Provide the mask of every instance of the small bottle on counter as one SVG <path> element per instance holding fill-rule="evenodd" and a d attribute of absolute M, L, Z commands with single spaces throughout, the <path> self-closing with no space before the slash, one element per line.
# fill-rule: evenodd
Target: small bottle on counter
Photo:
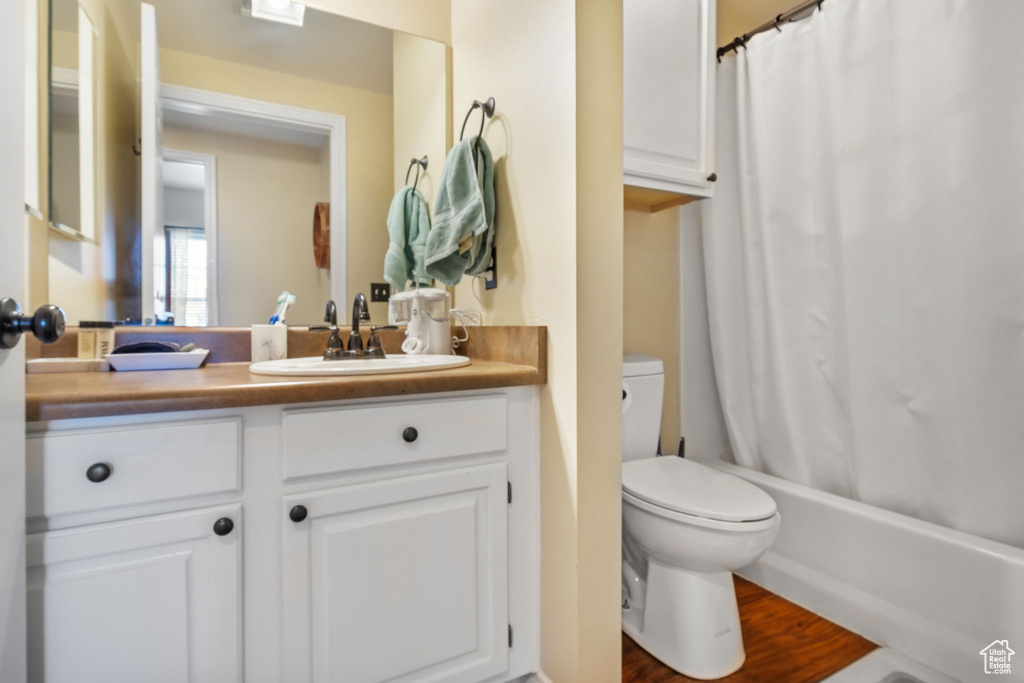
<path fill-rule="evenodd" d="M 102 359 L 107 355 L 114 351 L 115 331 L 115 323 L 111 321 L 94 322 L 96 339 L 95 346 L 95 358 Z"/>
<path fill-rule="evenodd" d="M 97 340 L 95 323 L 91 321 L 80 321 L 77 338 L 78 344 L 78 359 L 96 359 Z"/>

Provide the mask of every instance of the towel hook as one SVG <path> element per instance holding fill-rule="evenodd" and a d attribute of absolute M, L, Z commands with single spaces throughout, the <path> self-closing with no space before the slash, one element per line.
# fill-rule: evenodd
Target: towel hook
<path fill-rule="evenodd" d="M 421 159 L 412 158 L 405 177 L 405 185 L 408 185 L 408 176 L 414 165 L 416 166 L 416 174 L 413 186 L 413 189 L 416 189 L 420 175 L 420 169 L 422 168 L 424 172 L 427 170 L 428 164 L 428 156 L 424 155 Z"/>
<path fill-rule="evenodd" d="M 465 127 L 473 111 L 478 108 L 482 110 L 480 130 L 478 134 L 476 143 L 474 145 L 474 166 L 476 166 L 477 153 L 479 149 L 479 141 L 482 135 L 486 119 L 492 118 L 495 110 L 495 101 L 493 97 L 489 97 L 485 102 L 474 100 L 464 120 L 460 134 L 460 142 L 464 136 Z"/>

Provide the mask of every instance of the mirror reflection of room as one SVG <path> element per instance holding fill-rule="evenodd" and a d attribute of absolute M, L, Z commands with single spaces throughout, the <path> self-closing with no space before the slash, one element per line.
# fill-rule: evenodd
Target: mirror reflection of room
<path fill-rule="evenodd" d="M 428 154 L 443 160 L 449 142 L 446 45 L 308 8 L 299 19 L 262 18 L 250 2 L 194 0 L 51 0 L 54 21 L 51 41 L 51 227 L 47 259 L 32 258 L 33 275 L 45 278 L 48 298 L 62 300 L 70 324 L 90 320 L 194 326 L 243 326 L 267 322 L 282 291 L 296 296 L 287 324 L 320 323 L 327 300 L 341 301 L 381 280 L 380 265 L 388 245 L 386 220 L 389 203 L 411 156 Z M 95 18 L 96 98 L 89 111 L 96 121 L 93 143 L 106 171 L 96 176 L 96 236 L 86 238 L 73 211 L 85 189 L 72 137 L 82 126 L 78 99 L 64 93 L 61 56 L 82 43 L 72 19 L 78 12 Z M 314 257 L 314 216 L 319 205 L 330 224 L 321 227 L 322 255 Z M 387 321 L 387 303 L 372 303 L 371 318 Z M 434 179 L 428 171 L 419 188 L 432 192 Z"/>
<path fill-rule="evenodd" d="M 84 8 L 71 0 L 55 0 L 53 4 L 49 99 L 50 105 L 50 146 L 52 163 L 48 165 L 50 184 L 50 223 L 54 229 L 74 239 L 95 239 L 95 147 L 95 41 L 96 29 Z"/>

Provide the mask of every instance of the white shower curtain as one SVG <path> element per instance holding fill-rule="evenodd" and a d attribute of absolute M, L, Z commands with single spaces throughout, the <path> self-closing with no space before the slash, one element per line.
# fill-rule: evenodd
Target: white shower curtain
<path fill-rule="evenodd" d="M 1024 37 L 1024 0 L 829 0 L 808 19 L 757 36 L 719 66 L 718 185 L 703 214 L 706 273 L 714 364 L 734 455 L 739 464 L 851 498 L 1024 548 Z"/>

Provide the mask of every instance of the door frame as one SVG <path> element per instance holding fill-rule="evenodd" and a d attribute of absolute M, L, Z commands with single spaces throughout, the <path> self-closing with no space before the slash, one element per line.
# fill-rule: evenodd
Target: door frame
<path fill-rule="evenodd" d="M 223 120 L 271 125 L 287 129 L 325 135 L 329 138 L 331 219 L 330 232 L 331 254 L 330 263 L 331 298 L 336 301 L 347 301 L 347 213 L 346 118 L 342 115 L 170 84 L 161 84 L 160 94 L 162 108 L 166 111 L 175 111 L 194 115 L 215 116 Z"/>
<path fill-rule="evenodd" d="M 167 148 L 163 150 L 162 160 L 198 164 L 204 166 L 204 231 L 207 244 L 207 294 L 208 326 L 219 326 L 218 254 L 218 226 L 216 160 L 216 155 Z"/>
<path fill-rule="evenodd" d="M 0 446 L 0 677 L 6 683 L 23 683 L 26 679 L 27 650 L 25 576 L 25 363 L 26 341 L 22 340 L 14 349 L 0 349 Z M 25 116 L 26 38 L 26 0 L 7 0 L 4 4 L 4 21 L 0 21 L 0 89 L 5 95 L 0 101 L 0 245 L 0 297 L 12 297 L 27 306 L 26 238 L 32 225 L 25 210 L 25 154 L 38 154 L 38 140 L 26 140 Z"/>

